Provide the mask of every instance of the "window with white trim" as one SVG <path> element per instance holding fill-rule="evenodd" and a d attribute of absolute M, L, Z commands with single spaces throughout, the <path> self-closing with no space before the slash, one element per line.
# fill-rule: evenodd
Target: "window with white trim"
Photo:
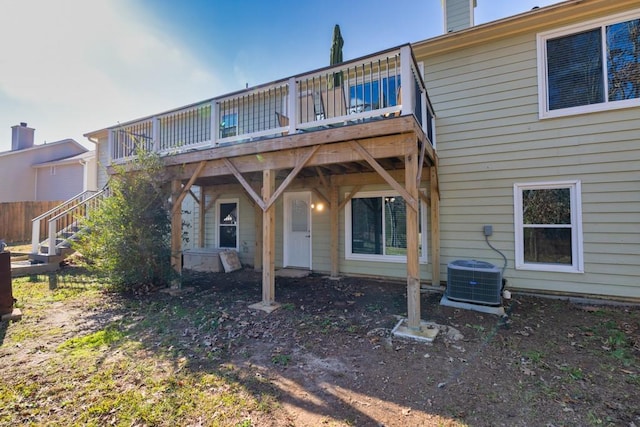
<path fill-rule="evenodd" d="M 229 248 L 238 249 L 239 245 L 238 220 L 239 220 L 238 209 L 239 204 L 237 199 L 221 199 L 216 202 L 217 236 L 217 248 Z"/>
<path fill-rule="evenodd" d="M 224 138 L 238 135 L 237 134 L 238 128 L 238 113 L 234 111 L 222 115 L 220 123 L 220 138 Z"/>
<path fill-rule="evenodd" d="M 538 39 L 538 68 L 540 117 L 552 117 L 636 106 L 640 106 L 640 9 L 632 12 L 539 34 Z"/>
<path fill-rule="evenodd" d="M 569 272 L 583 272 L 583 259 L 581 213 L 581 188 L 580 181 L 567 181 L 563 182 L 514 184 L 514 208 L 516 269 Z"/>
<path fill-rule="evenodd" d="M 407 246 L 406 221 L 406 210 L 411 208 L 407 206 L 403 198 L 393 191 L 372 191 L 370 192 L 360 192 L 351 199 L 345 207 L 345 249 L 346 259 L 399 262 L 406 262 Z M 426 207 L 421 200 L 419 206 L 419 244 L 420 262 L 426 262 L 426 246 Z"/>

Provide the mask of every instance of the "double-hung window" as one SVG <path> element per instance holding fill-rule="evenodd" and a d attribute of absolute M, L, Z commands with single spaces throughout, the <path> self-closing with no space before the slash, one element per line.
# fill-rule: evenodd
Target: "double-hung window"
<path fill-rule="evenodd" d="M 406 217 L 406 210 L 411 208 L 407 207 L 404 199 L 396 193 L 388 191 L 362 192 L 353 197 L 345 207 L 345 243 L 347 259 L 398 262 L 406 262 L 407 246 Z M 421 201 L 419 212 L 419 244 L 420 260 L 426 263 L 426 208 Z"/>
<path fill-rule="evenodd" d="M 570 272 L 583 272 L 581 212 L 581 188 L 579 180 L 562 182 L 519 184 L 514 184 L 514 192 L 515 210 L 514 208 L 516 269 Z"/>
<path fill-rule="evenodd" d="M 640 9 L 636 11 L 544 33 L 538 34 L 538 70 L 540 117 L 552 117 L 636 106 L 640 106 Z"/>
<path fill-rule="evenodd" d="M 238 199 L 217 200 L 216 208 L 218 247 L 221 248 L 229 248 L 238 249 L 239 246 L 238 241 Z"/>

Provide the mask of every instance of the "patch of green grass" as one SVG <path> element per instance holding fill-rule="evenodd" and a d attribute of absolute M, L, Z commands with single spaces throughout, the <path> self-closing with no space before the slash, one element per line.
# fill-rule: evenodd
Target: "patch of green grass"
<path fill-rule="evenodd" d="M 103 329 L 81 337 L 72 338 L 64 342 L 57 347 L 58 351 L 62 351 L 66 350 L 77 355 L 106 346 L 110 346 L 123 340 L 126 336 L 125 332 L 121 330 L 115 325 L 110 325 Z"/>
<path fill-rule="evenodd" d="M 286 303 L 282 304 L 281 308 L 285 310 L 291 311 L 295 309 L 295 305 L 292 303 Z"/>
<path fill-rule="evenodd" d="M 480 325 L 475 325 L 465 324 L 466 327 L 473 329 L 479 332 L 483 332 L 487 329 L 484 326 Z"/>
<path fill-rule="evenodd" d="M 284 354 L 276 354 L 271 357 L 271 360 L 273 364 L 285 367 L 289 364 L 291 360 L 291 356 Z"/>
<path fill-rule="evenodd" d="M 564 372 L 568 375 L 570 379 L 577 381 L 585 379 L 584 378 L 584 374 L 581 368 L 577 367 L 563 366 L 559 369 Z"/>
<path fill-rule="evenodd" d="M 371 303 L 366 306 L 366 310 L 370 312 L 379 313 L 380 313 L 383 307 L 382 306 L 380 303 Z"/>
<path fill-rule="evenodd" d="M 19 308 L 24 308 L 34 304 L 39 305 L 54 302 L 62 302 L 89 294 L 96 294 L 107 287 L 97 281 L 91 276 L 79 273 L 66 273 L 57 275 L 57 285 L 55 289 L 50 289 L 49 284 L 49 276 L 45 275 L 35 275 L 13 279 L 12 284 L 12 292 L 17 301 L 15 306 Z"/>
<path fill-rule="evenodd" d="M 531 362 L 536 363 L 536 364 L 541 362 L 543 357 L 543 353 L 537 350 L 531 350 L 526 352 L 525 353 L 524 351 L 523 356 L 530 360 Z"/>

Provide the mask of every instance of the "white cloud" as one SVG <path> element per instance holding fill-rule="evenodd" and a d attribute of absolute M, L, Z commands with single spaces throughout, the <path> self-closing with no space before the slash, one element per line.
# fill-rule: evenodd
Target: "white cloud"
<path fill-rule="evenodd" d="M 36 139 L 51 141 L 70 137 L 84 143 L 83 133 L 213 96 L 222 92 L 222 82 L 198 61 L 188 49 L 153 27 L 144 17 L 149 13 L 135 8 L 132 2 L 123 0 L 67 0 L 49 1 L 27 0 L 0 0 L 0 116 L 0 152 L 9 148 L 10 131 L 9 127 L 23 121 L 36 128 Z"/>

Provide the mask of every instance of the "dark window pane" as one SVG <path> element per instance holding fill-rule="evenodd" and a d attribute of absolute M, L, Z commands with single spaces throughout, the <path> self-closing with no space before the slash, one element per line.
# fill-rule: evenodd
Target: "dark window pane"
<path fill-rule="evenodd" d="M 541 189 L 523 190 L 522 194 L 523 224 L 547 224 L 551 225 L 556 224 L 571 224 L 571 211 L 570 188 L 560 188 L 558 189 Z"/>
<path fill-rule="evenodd" d="M 237 229 L 235 226 L 219 226 L 220 234 L 220 248 L 235 248 L 237 245 L 237 241 L 236 237 Z"/>
<path fill-rule="evenodd" d="M 220 214 L 219 223 L 227 225 L 233 225 L 237 224 L 237 203 L 220 203 Z"/>
<path fill-rule="evenodd" d="M 607 70 L 609 82 L 608 93 L 609 97 L 609 101 L 613 101 L 640 98 L 640 19 L 624 22 L 606 27 L 607 47 Z"/>
<path fill-rule="evenodd" d="M 546 41 L 547 42 L 548 82 L 549 109 L 552 110 L 604 102 L 604 80 L 602 62 L 601 28 Z"/>
<path fill-rule="evenodd" d="M 524 228 L 524 261 L 528 263 L 547 263 L 572 265 L 571 233 L 571 228 L 565 228 L 557 229 L 555 228 Z"/>
<path fill-rule="evenodd" d="M 383 254 L 382 247 L 382 197 L 375 197 L 373 198 L 357 198 L 351 200 L 352 210 L 351 220 L 352 222 L 352 253 L 357 254 Z"/>
<path fill-rule="evenodd" d="M 407 242 L 406 227 L 406 205 L 402 197 L 392 196 L 384 198 L 385 204 L 385 238 L 386 242 L 385 255 L 406 255 Z"/>

